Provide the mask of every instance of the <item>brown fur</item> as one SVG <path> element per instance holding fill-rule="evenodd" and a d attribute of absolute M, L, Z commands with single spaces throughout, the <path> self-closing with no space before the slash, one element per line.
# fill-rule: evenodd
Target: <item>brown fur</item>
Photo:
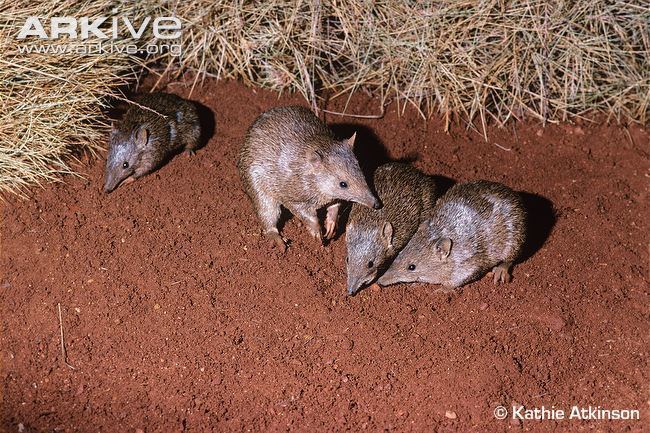
<path fill-rule="evenodd" d="M 382 210 L 372 210 L 357 204 L 353 204 L 346 229 L 348 293 L 353 294 L 363 286 L 373 282 L 390 262 L 406 245 L 417 230 L 420 223 L 429 217 L 438 195 L 438 191 L 433 178 L 404 163 L 389 163 L 378 167 L 373 177 L 375 189 L 383 205 Z"/>
<path fill-rule="evenodd" d="M 494 272 L 495 283 L 508 281 L 510 268 L 520 254 L 525 234 L 525 211 L 519 195 L 504 185 L 485 181 L 475 181 L 454 186 L 438 201 L 429 220 L 420 225 L 417 232 L 398 256 L 389 269 L 379 280 L 380 285 L 416 281 L 440 284 L 449 289 L 459 287 L 480 277 L 490 270 Z"/>
<path fill-rule="evenodd" d="M 245 191 L 251 199 L 265 232 L 281 249 L 285 249 L 285 242 L 278 232 L 277 225 L 282 205 L 301 219 L 313 236 L 321 239 L 320 224 L 316 215 L 317 209 L 328 206 L 325 224 L 325 237 L 329 239 L 334 233 L 340 200 L 356 201 L 368 206 L 380 206 L 377 200 L 371 193 L 352 150 L 354 136 L 347 140 L 337 140 L 326 125 L 305 107 L 291 106 L 273 108 L 260 115 L 249 129 L 239 154 L 238 166 Z M 341 181 L 347 183 L 346 189 L 340 186 Z"/>
<path fill-rule="evenodd" d="M 105 177 L 105 191 L 110 192 L 127 178 L 136 179 L 150 173 L 158 168 L 175 153 L 183 148 L 191 152 L 199 145 L 200 125 L 196 104 L 172 94 L 160 93 L 138 95 L 134 100 L 138 105 L 132 104 L 121 120 L 113 125 L 110 137 L 110 146 L 106 164 Z M 123 167 L 126 162 L 129 167 Z"/>

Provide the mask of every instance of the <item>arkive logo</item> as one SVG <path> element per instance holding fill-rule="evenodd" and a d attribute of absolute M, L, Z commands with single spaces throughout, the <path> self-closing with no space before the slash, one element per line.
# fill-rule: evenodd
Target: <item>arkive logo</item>
<path fill-rule="evenodd" d="M 122 53 L 136 55 L 168 54 L 174 56 L 181 56 L 181 21 L 178 17 L 170 16 L 133 18 L 117 15 L 117 10 L 112 10 L 113 16 L 88 17 L 58 16 L 47 18 L 29 16 L 16 34 L 16 39 L 22 42 L 17 47 L 20 54 L 30 54 L 34 53 L 64 55 L 68 54 L 81 55 L 94 55 L 112 53 Z"/>
<path fill-rule="evenodd" d="M 29 16 L 17 34 L 17 39 L 23 40 L 29 37 L 37 37 L 42 40 L 53 40 L 65 35 L 69 38 L 85 40 L 94 37 L 98 39 L 114 39 L 125 38 L 140 39 L 150 26 L 154 38 L 166 40 L 175 39 L 181 37 L 181 22 L 179 18 L 171 16 L 159 17 L 154 18 L 147 16 L 138 21 L 125 16 L 99 17 L 94 18 L 84 17 L 58 16 L 44 20 L 35 16 Z M 121 23 L 126 27 L 126 31 L 120 31 Z"/>

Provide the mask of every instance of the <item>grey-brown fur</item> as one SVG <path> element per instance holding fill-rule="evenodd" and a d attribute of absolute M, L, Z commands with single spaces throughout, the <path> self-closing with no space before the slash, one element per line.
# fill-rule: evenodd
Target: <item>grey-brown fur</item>
<path fill-rule="evenodd" d="M 431 218 L 420 225 L 416 233 L 378 282 L 383 285 L 417 281 L 443 285 L 444 289 L 453 289 L 479 278 L 489 271 L 494 271 L 494 283 L 510 281 L 510 268 L 521 252 L 525 234 L 525 212 L 520 196 L 502 184 L 484 181 L 475 181 L 454 186 L 437 202 Z"/>
<path fill-rule="evenodd" d="M 383 205 L 381 210 L 372 210 L 357 204 L 353 204 L 346 230 L 347 258 L 347 291 L 352 295 L 364 286 L 374 281 L 390 262 L 406 245 L 417 230 L 420 223 L 429 217 L 438 195 L 436 184 L 433 178 L 424 174 L 408 164 L 400 163 L 389 163 L 379 167 L 375 172 L 373 178 L 375 190 Z"/>
<path fill-rule="evenodd" d="M 284 251 L 286 245 L 277 228 L 282 205 L 300 219 L 314 237 L 321 239 L 321 231 L 316 210 L 327 205 L 327 215 L 325 221 L 325 239 L 334 235 L 341 200 L 352 201 L 371 207 L 380 207 L 380 203 L 370 191 L 353 152 L 354 136 L 346 140 L 337 140 L 329 128 L 307 108 L 298 106 L 273 108 L 261 114 L 250 127 L 239 153 L 238 166 L 244 187 L 252 201 L 265 233 Z M 341 182 L 345 182 L 346 187 L 341 187 Z"/>
<path fill-rule="evenodd" d="M 177 151 L 185 149 L 191 152 L 199 145 L 200 123 L 197 107 L 194 103 L 172 94 L 162 93 L 152 93 L 137 96 L 134 101 L 140 105 L 131 104 L 121 121 L 114 123 L 109 140 L 109 151 L 106 162 L 104 191 L 111 192 L 124 181 L 132 181 L 152 172 L 158 168 Z"/>

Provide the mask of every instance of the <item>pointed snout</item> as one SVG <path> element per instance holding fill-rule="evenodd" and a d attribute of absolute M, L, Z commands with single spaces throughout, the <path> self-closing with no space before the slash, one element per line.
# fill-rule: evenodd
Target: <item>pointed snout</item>
<path fill-rule="evenodd" d="M 372 282 L 374 278 L 374 275 L 368 274 L 363 274 L 358 275 L 352 275 L 348 274 L 347 285 L 347 291 L 349 296 L 353 296 L 357 294 L 360 290 Z"/>
<path fill-rule="evenodd" d="M 117 182 L 116 182 L 110 177 L 106 177 L 103 189 L 105 193 L 109 193 L 113 191 L 117 186 Z"/>
<path fill-rule="evenodd" d="M 124 173 L 111 171 L 107 171 L 105 174 L 104 183 L 104 192 L 109 193 L 113 191 L 122 185 L 125 185 L 134 181 L 135 179 L 134 175 L 128 175 L 128 173 Z"/>
<path fill-rule="evenodd" d="M 359 290 L 361 285 L 358 278 L 351 279 L 353 280 L 348 279 L 347 292 L 349 296 L 354 296 Z"/>
<path fill-rule="evenodd" d="M 383 205 L 379 199 L 372 194 L 370 193 L 363 199 L 358 201 L 358 203 L 369 208 L 375 209 L 376 210 L 381 209 Z"/>
<path fill-rule="evenodd" d="M 103 189 L 105 193 L 110 193 L 119 187 L 123 183 L 128 183 L 128 179 L 125 179 L 118 175 L 110 173 L 106 173 L 105 176 L 104 185 Z"/>
<path fill-rule="evenodd" d="M 347 292 L 349 296 L 353 296 L 357 294 L 360 290 L 370 285 L 375 280 L 376 274 L 373 272 L 369 273 L 363 273 L 356 276 L 348 274 L 347 287 Z"/>

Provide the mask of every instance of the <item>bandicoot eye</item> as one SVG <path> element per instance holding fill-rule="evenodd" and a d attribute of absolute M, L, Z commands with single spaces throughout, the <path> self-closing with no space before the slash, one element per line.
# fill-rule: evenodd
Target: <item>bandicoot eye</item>
<path fill-rule="evenodd" d="M 416 269 L 416 265 L 415 264 L 411 264 L 408 266 L 408 270 L 410 271 L 414 271 Z"/>
<path fill-rule="evenodd" d="M 340 187 L 345 189 L 345 188 L 349 187 L 348 186 L 347 182 L 343 181 L 341 181 L 339 185 L 340 185 Z"/>

